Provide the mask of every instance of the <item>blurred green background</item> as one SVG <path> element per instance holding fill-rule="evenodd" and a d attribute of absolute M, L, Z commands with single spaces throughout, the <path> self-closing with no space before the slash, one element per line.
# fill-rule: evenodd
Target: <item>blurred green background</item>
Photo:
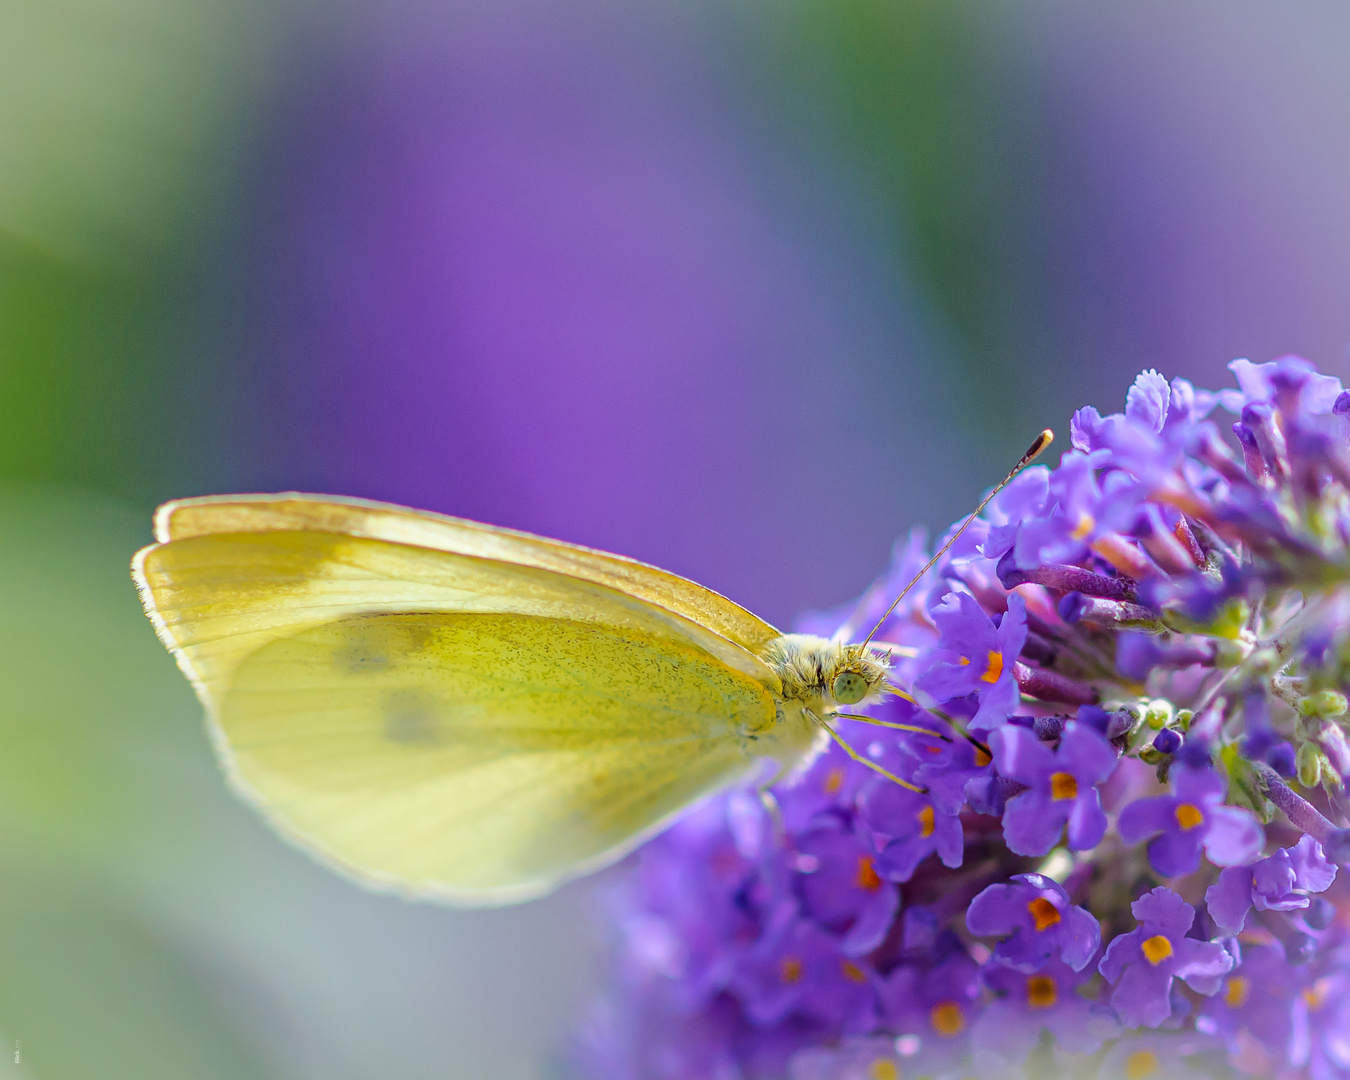
<path fill-rule="evenodd" d="M 388 498 L 620 550 L 698 578 L 780 623 L 858 592 L 910 524 L 942 528 L 1006 470 L 1035 432 L 1088 402 L 1114 410 L 1140 367 L 1217 384 L 1229 359 L 1298 351 L 1345 378 L 1350 326 L 1350 73 L 1341 56 L 1350 17 L 1333 3 L 1101 3 L 890 0 L 620 4 L 594 0 L 263 2 L 234 0 L 0 0 L 0 1073 L 35 1077 L 561 1077 L 567 1027 L 595 984 L 597 943 L 586 884 L 522 908 L 464 914 L 372 895 L 332 877 L 275 838 L 223 789 L 190 691 L 142 617 L 126 568 L 163 498 L 216 491 L 298 488 Z"/>

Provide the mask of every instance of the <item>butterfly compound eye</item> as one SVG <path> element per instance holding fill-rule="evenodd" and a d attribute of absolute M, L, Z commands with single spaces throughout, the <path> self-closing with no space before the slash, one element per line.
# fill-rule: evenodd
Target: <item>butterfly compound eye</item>
<path fill-rule="evenodd" d="M 844 671 L 835 678 L 832 688 L 832 696 L 837 702 L 847 705 L 856 704 L 865 697 L 869 689 L 867 681 L 861 674 L 851 671 Z"/>

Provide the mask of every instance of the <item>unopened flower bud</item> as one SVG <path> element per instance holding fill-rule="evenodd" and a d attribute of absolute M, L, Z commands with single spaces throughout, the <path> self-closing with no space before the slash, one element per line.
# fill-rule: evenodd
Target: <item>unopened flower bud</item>
<path fill-rule="evenodd" d="M 1169 728 L 1163 728 L 1153 739 L 1152 746 L 1162 754 L 1174 754 L 1180 747 L 1182 743 L 1182 736 L 1177 732 Z"/>
<path fill-rule="evenodd" d="M 1313 788 L 1320 782 L 1324 768 L 1330 768 L 1323 752 L 1314 744 L 1310 742 L 1304 742 L 1299 748 L 1296 755 L 1296 769 L 1299 783 L 1306 788 Z"/>
<path fill-rule="evenodd" d="M 1344 715 L 1350 707 L 1344 694 L 1335 690 L 1322 690 L 1302 698 L 1299 703 L 1299 710 L 1304 715 L 1312 715 L 1324 717 L 1338 717 Z"/>
<path fill-rule="evenodd" d="M 1159 730 L 1167 726 L 1171 722 L 1173 715 L 1173 705 L 1165 699 L 1155 699 L 1148 704 L 1145 710 L 1145 721 L 1152 729 Z"/>

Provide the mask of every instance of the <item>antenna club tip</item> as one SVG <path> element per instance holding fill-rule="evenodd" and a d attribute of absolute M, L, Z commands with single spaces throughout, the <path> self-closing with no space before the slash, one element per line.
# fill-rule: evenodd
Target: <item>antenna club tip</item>
<path fill-rule="evenodd" d="M 1036 457 L 1053 442 L 1054 436 L 1053 430 L 1046 427 L 1037 437 L 1028 449 L 1022 460 L 1023 464 L 1028 463 Z"/>

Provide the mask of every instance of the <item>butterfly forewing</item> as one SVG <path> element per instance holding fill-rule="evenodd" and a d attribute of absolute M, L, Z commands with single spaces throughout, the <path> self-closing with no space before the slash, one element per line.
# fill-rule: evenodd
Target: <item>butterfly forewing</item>
<path fill-rule="evenodd" d="M 162 542 L 207 535 L 253 532 L 317 532 L 369 538 L 537 568 L 606 586 L 680 615 L 754 653 L 760 653 L 780 632 L 722 595 L 665 570 L 613 554 L 523 532 L 389 504 L 346 498 L 285 493 L 281 494 L 212 496 L 174 501 L 161 507 L 156 516 L 156 538 Z"/>

